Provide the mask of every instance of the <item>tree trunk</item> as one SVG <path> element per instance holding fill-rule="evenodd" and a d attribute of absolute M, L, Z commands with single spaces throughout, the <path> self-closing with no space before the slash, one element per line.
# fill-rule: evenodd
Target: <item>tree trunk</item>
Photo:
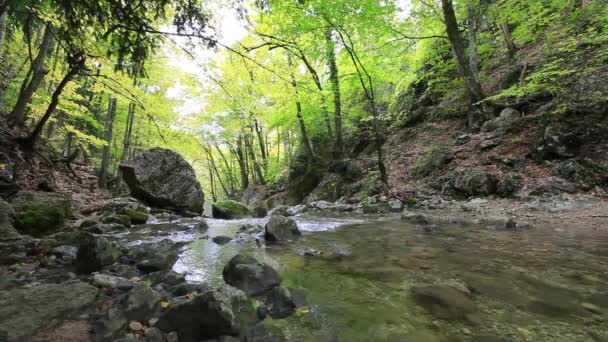
<path fill-rule="evenodd" d="M 107 187 L 107 172 L 111 151 L 111 146 L 113 131 L 113 125 L 115 114 L 116 114 L 117 100 L 110 95 L 109 100 L 107 113 L 105 125 L 105 140 L 107 144 L 103 148 L 102 154 L 101 167 L 99 179 L 99 187 L 103 189 Z"/>
<path fill-rule="evenodd" d="M 501 34 L 502 36 L 508 51 L 509 61 L 511 64 L 514 60 L 515 56 L 517 52 L 517 47 L 514 42 L 511 33 L 509 26 L 507 22 L 499 24 L 499 25 L 501 29 Z"/>
<path fill-rule="evenodd" d="M 307 168 L 310 169 L 312 165 L 314 159 L 314 155 L 307 132 L 306 126 L 303 119 L 301 103 L 299 97 L 299 92 L 295 76 L 291 70 L 290 70 L 292 82 L 292 86 L 294 90 L 295 94 L 296 115 L 300 128 L 301 136 L 303 145 L 305 150 L 307 161 Z M 287 57 L 290 69 L 294 67 L 291 60 L 291 57 L 288 53 Z"/>
<path fill-rule="evenodd" d="M 123 149 L 122 153 L 121 162 L 125 161 L 129 158 L 130 154 L 131 142 L 132 132 L 135 114 L 135 103 L 130 103 L 128 109 L 128 113 L 125 130 L 125 134 L 123 144 Z"/>
<path fill-rule="evenodd" d="M 262 160 L 262 166 L 265 172 L 268 169 L 267 152 L 264 140 L 262 133 L 263 129 L 262 128 L 259 124 L 258 120 L 254 119 L 254 125 L 255 131 L 257 136 L 260 149 L 260 153 Z"/>
<path fill-rule="evenodd" d="M 479 69 L 480 59 L 478 54 L 476 34 L 477 34 L 477 25 L 474 5 L 472 0 L 468 0 L 467 9 L 467 19 L 469 26 L 468 32 L 469 48 L 469 64 L 472 74 L 478 84 L 480 82 L 479 75 Z"/>
<path fill-rule="evenodd" d="M 250 161 L 251 161 L 253 170 L 254 170 L 254 174 L 257 179 L 257 184 L 266 184 L 264 174 L 255 154 L 253 147 L 253 137 L 247 133 L 245 136 L 245 143 L 246 151 L 248 152 Z M 253 127 L 250 128 L 253 129 Z"/>
<path fill-rule="evenodd" d="M 60 96 L 66 86 L 78 73 L 85 65 L 85 59 L 84 54 L 78 54 L 72 58 L 72 61 L 70 67 L 70 69 L 58 85 L 51 97 L 51 101 L 45 113 L 32 132 L 26 137 L 17 139 L 20 145 L 27 150 L 32 150 L 42 131 L 45 125 L 59 104 Z"/>
<path fill-rule="evenodd" d="M 27 106 L 31 101 L 35 93 L 40 86 L 47 72 L 45 68 L 45 61 L 49 52 L 53 50 L 55 28 L 52 26 L 47 26 L 39 50 L 38 54 L 32 65 L 30 70 L 31 78 L 23 88 L 19 95 L 11 114 L 12 125 L 23 127 L 27 118 Z"/>
<path fill-rule="evenodd" d="M 229 176 L 229 182 L 231 190 L 232 192 L 236 189 L 234 176 L 233 171 L 225 155 L 222 150 L 221 150 L 217 144 L 214 144 L 214 146 L 218 152 L 223 163 Z"/>
<path fill-rule="evenodd" d="M 212 151 L 208 148 L 204 148 L 208 156 L 208 161 L 213 169 L 222 188 L 226 196 L 229 196 L 230 194 L 225 185 L 220 174 L 215 162 L 215 160 L 212 154 Z"/>
<path fill-rule="evenodd" d="M 342 130 L 341 103 L 339 72 L 336 60 L 335 47 L 332 37 L 332 29 L 328 26 L 325 30 L 326 56 L 327 62 L 330 72 L 330 78 L 331 90 L 333 95 L 334 111 L 334 118 L 335 140 L 333 151 L 335 158 L 341 158 L 343 153 Z"/>
<path fill-rule="evenodd" d="M 238 137 L 236 144 L 236 150 L 237 160 L 239 165 L 241 178 L 241 186 L 242 190 L 247 189 L 249 185 L 249 180 L 246 163 L 245 158 L 243 151 L 242 140 L 242 133 Z"/>
<path fill-rule="evenodd" d="M 452 0 L 441 0 L 445 24 L 448 37 L 456 64 L 458 73 L 464 78 L 466 87 L 471 103 L 476 103 L 484 98 L 480 83 L 477 81 L 472 72 L 467 61 L 463 42 L 460 33 L 453 7 Z"/>
<path fill-rule="evenodd" d="M 215 190 L 214 177 L 213 170 L 211 167 L 209 159 L 207 161 L 209 174 L 210 180 L 211 193 L 213 202 L 217 202 L 217 199 Z"/>

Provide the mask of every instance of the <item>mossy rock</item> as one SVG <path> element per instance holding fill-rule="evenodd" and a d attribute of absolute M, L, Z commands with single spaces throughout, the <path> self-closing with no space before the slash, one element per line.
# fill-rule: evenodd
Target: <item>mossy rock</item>
<path fill-rule="evenodd" d="M 52 192 L 25 191 L 21 191 L 10 201 L 15 211 L 15 228 L 23 233 L 34 236 L 39 236 L 51 233 L 62 227 L 67 219 L 72 216 L 71 200 L 69 196 L 65 194 Z"/>
<path fill-rule="evenodd" d="M 417 179 L 421 179 L 437 173 L 452 161 L 453 157 L 451 150 L 447 146 L 441 145 L 432 147 L 421 156 L 417 160 L 412 171 L 413 176 Z"/>
<path fill-rule="evenodd" d="M 372 204 L 368 203 L 364 203 L 362 206 L 362 209 L 364 213 L 368 214 L 385 213 L 389 213 L 393 211 L 388 203 L 376 203 Z"/>
<path fill-rule="evenodd" d="M 130 218 L 131 223 L 135 225 L 140 224 L 146 224 L 149 217 L 149 216 L 148 212 L 144 209 L 143 209 L 137 208 L 139 209 L 129 209 L 125 210 L 125 214 Z"/>
<path fill-rule="evenodd" d="M 217 214 L 221 213 L 221 215 L 217 215 L 219 218 L 234 219 L 250 217 L 252 216 L 251 210 L 244 204 L 233 200 L 222 200 L 224 201 L 219 201 L 214 204 L 214 218 Z"/>

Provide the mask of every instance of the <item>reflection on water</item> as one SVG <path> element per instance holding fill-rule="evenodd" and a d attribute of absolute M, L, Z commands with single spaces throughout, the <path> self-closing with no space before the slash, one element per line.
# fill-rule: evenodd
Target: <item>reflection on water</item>
<path fill-rule="evenodd" d="M 273 322 L 283 328 L 292 341 L 485 341 L 539 341 L 594 341 L 592 335 L 608 335 L 605 322 L 608 276 L 608 238 L 597 232 L 580 232 L 568 227 L 536 227 L 532 229 L 515 231 L 488 230 L 476 227 L 444 226 L 431 230 L 404 223 L 394 218 L 366 217 L 318 217 L 303 215 L 295 218 L 304 234 L 296 244 L 289 245 L 258 247 L 254 238 L 234 240 L 223 246 L 213 243 L 210 238 L 221 235 L 234 237 L 243 224 L 265 224 L 265 219 L 226 220 L 207 220 L 209 228 L 205 233 L 191 229 L 198 221 L 190 219 L 171 222 L 187 227 L 167 234 L 150 227 L 141 232 L 133 231 L 129 238 L 134 244 L 168 238 L 178 241 L 189 241 L 173 270 L 186 274 L 188 281 L 220 284 L 223 267 L 231 257 L 240 252 L 252 255 L 278 269 L 286 287 L 305 289 L 310 306 L 304 311 L 287 319 Z M 442 284 L 450 282 L 464 284 L 471 290 L 480 318 L 476 325 L 440 320 L 432 317 L 412 302 L 409 289 L 415 285 Z M 322 252 L 318 257 L 303 256 L 304 249 Z"/>

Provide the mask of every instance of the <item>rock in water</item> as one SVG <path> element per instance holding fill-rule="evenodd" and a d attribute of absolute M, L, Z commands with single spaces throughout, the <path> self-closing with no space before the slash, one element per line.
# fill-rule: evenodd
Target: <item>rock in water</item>
<path fill-rule="evenodd" d="M 223 335 L 237 335 L 246 328 L 257 321 L 256 315 L 251 302 L 243 292 L 227 286 L 196 295 L 190 300 L 174 304 L 161 316 L 156 326 L 165 332 L 174 331 L 178 333 L 180 342 L 193 342 L 208 339 L 218 338 Z"/>
<path fill-rule="evenodd" d="M 3 292 L 0 296 L 0 331 L 7 331 L 9 341 L 26 341 L 32 335 L 42 328 L 59 320 L 69 319 L 72 314 L 77 315 L 82 314 L 84 310 L 90 309 L 94 310 L 94 302 L 98 292 L 97 288 L 88 284 L 78 281 L 70 281 L 59 284 L 43 284 L 27 289 L 20 289 Z"/>
<path fill-rule="evenodd" d="M 71 200 L 68 195 L 52 192 L 26 191 L 19 191 L 11 201 L 13 207 L 15 212 L 15 228 L 21 232 L 34 236 L 40 236 L 54 231 L 62 227 L 67 219 L 72 215 Z"/>
<path fill-rule="evenodd" d="M 266 264 L 258 262 L 255 258 L 239 254 L 230 260 L 223 270 L 223 278 L 226 283 L 244 291 L 250 295 L 259 295 L 279 285 L 281 281 L 279 274 L 270 266 Z"/>
<path fill-rule="evenodd" d="M 294 241 L 298 239 L 301 234 L 299 230 L 295 221 L 289 218 L 279 215 L 273 215 L 268 222 L 265 227 L 265 240 L 273 242 L 279 242 Z"/>
<path fill-rule="evenodd" d="M 287 341 L 281 329 L 273 325 L 265 323 L 259 323 L 253 327 L 248 330 L 246 335 L 244 341 L 249 342 L 283 342 Z"/>
<path fill-rule="evenodd" d="M 122 175 L 133 196 L 155 207 L 194 212 L 200 214 L 203 210 L 204 196 L 193 169 L 178 153 L 167 149 L 154 148 L 143 153 L 127 163 L 121 165 Z"/>
<path fill-rule="evenodd" d="M 463 293 L 451 287 L 444 285 L 432 285 L 428 286 L 418 286 L 411 289 L 415 302 L 421 306 L 434 316 L 438 318 L 450 321 L 457 321 L 474 322 L 476 316 L 477 308 L 473 301 Z"/>

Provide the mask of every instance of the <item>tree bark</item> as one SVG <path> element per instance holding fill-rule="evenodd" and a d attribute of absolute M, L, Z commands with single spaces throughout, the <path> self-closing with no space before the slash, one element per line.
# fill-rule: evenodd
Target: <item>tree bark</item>
<path fill-rule="evenodd" d="M 242 190 L 248 189 L 249 184 L 249 180 L 246 163 L 245 158 L 243 151 L 242 140 L 242 134 L 239 134 L 236 143 L 236 149 L 237 161 L 239 165 L 241 178 L 241 186 Z"/>
<path fill-rule="evenodd" d="M 502 36 L 508 51 L 509 60 L 510 62 L 514 61 L 514 59 L 518 49 L 514 42 L 511 33 L 511 31 L 509 26 L 507 22 L 499 24 L 499 25 L 501 29 L 501 34 Z"/>
<path fill-rule="evenodd" d="M 306 127 L 303 117 L 301 103 L 299 97 L 299 92 L 295 76 L 291 70 L 290 70 L 292 82 L 292 86 L 294 90 L 295 94 L 296 115 L 300 128 L 301 135 L 302 141 L 304 147 L 307 160 L 307 168 L 311 169 L 314 158 L 314 154 L 311 146 Z M 294 67 L 290 56 L 288 53 L 287 57 L 290 69 Z"/>
<path fill-rule="evenodd" d="M 380 179 L 388 192 L 389 187 L 387 171 L 384 163 L 382 147 L 383 141 L 382 134 L 380 128 L 380 115 L 376 105 L 374 85 L 372 77 L 363 64 L 362 64 L 360 59 L 352 44 L 352 41 L 349 36 L 339 31 L 338 32 L 341 40 L 356 70 L 357 75 L 367 100 L 368 100 L 372 114 L 373 122 L 373 129 L 375 140 L 378 167 L 380 175 Z M 345 35 L 348 37 L 349 44 L 345 38 Z"/>
<path fill-rule="evenodd" d="M 469 64 L 472 74 L 478 84 L 480 82 L 479 75 L 479 69 L 480 59 L 478 54 L 477 43 L 477 24 L 474 5 L 473 0 L 468 0 L 467 7 L 467 19 L 469 26 L 468 32 L 469 48 Z"/>
<path fill-rule="evenodd" d="M 466 58 L 465 49 L 460 33 L 452 2 L 452 0 L 441 0 L 445 24 L 448 37 L 456 64 L 458 73 L 464 78 L 467 92 L 470 98 L 471 103 L 475 103 L 481 100 L 485 97 L 482 90 L 479 82 L 477 81 L 470 68 Z"/>
<path fill-rule="evenodd" d="M 332 29 L 328 26 L 324 31 L 326 47 L 325 48 L 327 62 L 330 72 L 330 87 L 333 95 L 334 111 L 334 118 L 335 140 L 333 152 L 335 158 L 341 158 L 343 153 L 342 130 L 341 103 L 340 83 L 339 76 L 339 71 L 336 60 L 335 49 L 335 45 L 332 38 Z"/>
<path fill-rule="evenodd" d="M 262 130 L 263 130 L 259 123 L 257 119 L 254 119 L 254 125 L 255 131 L 257 136 L 260 149 L 260 153 L 262 160 L 262 165 L 264 170 L 267 171 L 268 164 L 267 157 L 267 151 L 265 145 L 264 139 L 262 134 Z"/>
<path fill-rule="evenodd" d="M 30 151 L 34 146 L 40 135 L 45 125 L 59 104 L 60 96 L 66 86 L 85 66 L 85 58 L 84 53 L 79 53 L 71 57 L 70 68 L 68 72 L 60 82 L 52 95 L 50 103 L 45 113 L 32 132 L 26 137 L 17 139 L 20 145 Z"/>
<path fill-rule="evenodd" d="M 110 95 L 109 100 L 107 113 L 105 123 L 105 140 L 107 144 L 103 148 L 102 152 L 101 167 L 99 179 L 99 188 L 106 188 L 107 184 L 107 173 L 111 151 L 111 146 L 113 131 L 113 124 L 116 112 L 117 103 L 117 99 Z"/>
<path fill-rule="evenodd" d="M 131 142 L 132 132 L 135 114 L 135 103 L 130 103 L 128 109 L 128 114 L 126 123 L 124 139 L 123 144 L 123 149 L 121 158 L 121 162 L 125 161 L 129 158 L 130 154 Z"/>
<path fill-rule="evenodd" d="M 225 185 L 220 174 L 215 162 L 215 160 L 212 154 L 212 151 L 208 148 L 204 148 L 208 156 L 208 161 L 213 169 L 222 188 L 226 196 L 229 196 L 230 194 Z"/>
<path fill-rule="evenodd" d="M 225 155 L 218 145 L 214 143 L 214 146 L 218 152 L 223 163 L 229 176 L 229 182 L 231 190 L 232 192 L 236 189 L 234 176 L 233 171 Z"/>
<path fill-rule="evenodd" d="M 27 107 L 36 92 L 40 86 L 44 78 L 48 71 L 45 68 L 45 61 L 49 52 L 53 50 L 55 28 L 52 26 L 47 26 L 41 43 L 39 48 L 39 52 L 30 69 L 31 79 L 23 84 L 25 85 L 18 96 L 17 101 L 11 113 L 12 125 L 16 126 L 23 127 L 27 118 Z"/>
<path fill-rule="evenodd" d="M 263 171 L 257 159 L 253 146 L 254 144 L 252 135 L 246 133 L 245 138 L 245 146 L 254 171 L 254 175 L 257 179 L 257 184 L 266 184 Z M 250 126 L 252 130 L 254 129 Z"/>

